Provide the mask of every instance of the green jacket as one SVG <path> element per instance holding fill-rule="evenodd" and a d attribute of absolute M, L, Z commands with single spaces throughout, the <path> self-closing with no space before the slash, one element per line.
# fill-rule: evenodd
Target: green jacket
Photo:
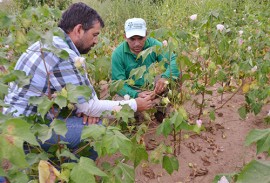
<path fill-rule="evenodd" d="M 148 67 L 153 63 L 161 61 L 163 59 L 164 55 L 158 55 L 154 52 L 148 55 L 144 61 L 143 63 L 142 61 L 142 57 L 136 60 L 137 56 L 138 55 L 136 55 L 130 51 L 128 44 L 125 40 L 115 49 L 112 55 L 112 80 L 125 80 L 129 79 L 129 77 L 131 70 L 142 66 L 145 65 L 147 70 Z M 138 96 L 138 92 L 134 89 L 135 88 L 140 88 L 144 83 L 144 78 L 139 78 L 141 79 L 136 80 L 134 86 L 134 87 L 129 86 L 128 84 L 125 84 L 123 88 L 119 91 L 118 92 L 119 95 L 123 96 L 127 94 L 131 96 L 132 98 L 136 98 Z M 170 63 L 172 74 L 172 76 L 177 77 L 179 76 L 179 71 L 177 67 L 176 60 L 175 62 L 176 56 L 173 54 L 171 57 L 171 59 L 169 59 L 169 54 L 165 54 L 166 58 L 171 61 Z M 162 46 L 162 43 L 153 38 L 147 38 L 143 50 L 144 50 L 151 47 L 156 45 L 158 46 Z M 170 78 L 170 71 L 169 64 L 165 64 L 166 71 L 162 74 L 161 73 L 161 77 L 168 78 Z"/>

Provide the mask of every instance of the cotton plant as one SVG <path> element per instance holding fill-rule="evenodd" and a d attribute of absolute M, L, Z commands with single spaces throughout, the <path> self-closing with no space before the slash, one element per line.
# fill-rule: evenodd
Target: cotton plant
<path fill-rule="evenodd" d="M 252 73 L 256 72 L 258 68 L 256 64 L 251 70 Z"/>
<path fill-rule="evenodd" d="M 229 182 L 225 176 L 222 176 L 218 182 L 216 183 L 229 183 Z"/>
<path fill-rule="evenodd" d="M 191 21 L 193 21 L 197 20 L 197 14 L 194 14 L 189 17 Z"/>
<path fill-rule="evenodd" d="M 238 31 L 239 35 L 242 36 L 244 32 L 245 31 L 242 30 Z"/>
<path fill-rule="evenodd" d="M 196 124 L 200 129 L 202 125 L 202 120 L 201 119 L 197 119 L 199 120 L 196 120 Z"/>
<path fill-rule="evenodd" d="M 77 69 L 80 69 L 81 67 L 85 67 L 85 60 L 87 60 L 83 57 L 75 57 L 74 60 L 74 64 Z"/>
<path fill-rule="evenodd" d="M 216 27 L 218 31 L 223 32 L 221 31 L 225 30 L 225 26 L 222 24 L 217 24 Z"/>

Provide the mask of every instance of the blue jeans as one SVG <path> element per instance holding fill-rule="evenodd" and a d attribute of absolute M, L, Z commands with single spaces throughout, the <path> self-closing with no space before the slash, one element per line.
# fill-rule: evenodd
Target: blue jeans
<path fill-rule="evenodd" d="M 68 142 L 67 146 L 71 149 L 75 149 L 76 150 L 81 141 L 81 134 L 85 124 L 83 124 L 83 117 L 72 116 L 68 118 L 67 117 L 66 122 L 67 132 L 65 136 L 65 137 L 60 136 L 60 140 L 66 142 Z M 56 135 L 53 131 L 52 137 L 43 144 L 41 144 L 41 146 L 45 151 L 48 150 L 52 143 L 53 144 L 57 144 L 58 140 L 58 135 Z M 91 148 L 90 151 L 91 155 L 88 157 L 95 161 L 98 156 L 97 152 L 92 149 L 94 148 Z M 96 124 L 101 125 L 102 123 L 102 121 L 101 120 Z M 66 119 L 63 119 L 59 117 L 58 119 L 63 121 Z"/>
<path fill-rule="evenodd" d="M 6 183 L 6 179 L 5 178 L 0 176 L 0 183 Z"/>

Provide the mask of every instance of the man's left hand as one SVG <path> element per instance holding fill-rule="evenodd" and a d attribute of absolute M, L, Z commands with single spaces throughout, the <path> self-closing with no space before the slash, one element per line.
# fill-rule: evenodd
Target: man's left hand
<path fill-rule="evenodd" d="M 161 78 L 156 82 L 155 89 L 154 90 L 156 94 L 160 94 L 164 92 L 165 91 L 167 87 L 168 81 L 166 78 Z"/>
<path fill-rule="evenodd" d="M 96 124 L 99 122 L 99 119 L 100 121 L 99 117 L 94 117 L 88 116 L 82 113 L 78 113 L 77 116 L 79 117 L 83 117 L 83 124 L 89 124 L 87 125 Z"/>

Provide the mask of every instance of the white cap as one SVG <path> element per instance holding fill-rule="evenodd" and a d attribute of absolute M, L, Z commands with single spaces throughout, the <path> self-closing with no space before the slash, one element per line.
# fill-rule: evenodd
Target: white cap
<path fill-rule="evenodd" d="M 129 38 L 136 35 L 144 37 L 146 36 L 146 30 L 147 30 L 146 26 L 146 22 L 141 18 L 131 18 L 133 19 L 128 19 L 125 23 L 125 33 L 127 38 Z"/>

